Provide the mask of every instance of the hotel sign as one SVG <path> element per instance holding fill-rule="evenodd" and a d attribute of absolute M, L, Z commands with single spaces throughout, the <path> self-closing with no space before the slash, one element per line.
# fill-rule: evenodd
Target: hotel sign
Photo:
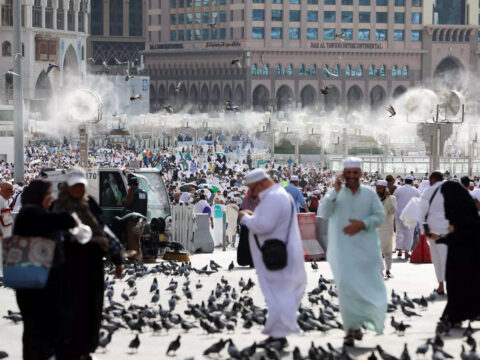
<path fill-rule="evenodd" d="M 184 47 L 182 43 L 176 43 L 170 44 L 166 43 L 168 44 L 154 44 L 150 45 L 150 49 L 152 50 L 169 49 L 183 49 Z"/>
<path fill-rule="evenodd" d="M 232 41 L 234 42 L 207 42 L 205 45 L 206 48 L 211 48 L 228 47 L 240 47 L 241 45 L 241 43 L 237 41 Z"/>
<path fill-rule="evenodd" d="M 311 42 L 310 45 L 311 48 L 320 49 L 370 49 L 368 50 L 377 49 L 382 49 L 382 45 L 379 43 L 355 43 L 337 42 L 333 43 L 321 42 Z"/>

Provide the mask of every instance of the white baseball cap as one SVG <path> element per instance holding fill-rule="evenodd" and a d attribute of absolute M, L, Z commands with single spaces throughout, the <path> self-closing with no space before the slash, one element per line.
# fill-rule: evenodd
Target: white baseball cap
<path fill-rule="evenodd" d="M 85 171 L 81 168 L 79 167 L 75 167 L 71 169 L 70 169 L 68 173 L 67 174 L 67 184 L 69 187 L 78 184 L 82 184 L 87 185 L 87 180 Z"/>

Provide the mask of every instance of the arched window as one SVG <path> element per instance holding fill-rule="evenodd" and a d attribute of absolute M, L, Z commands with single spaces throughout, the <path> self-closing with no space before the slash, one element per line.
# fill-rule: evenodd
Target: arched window
<path fill-rule="evenodd" d="M 287 74 L 288 76 L 292 76 L 293 74 L 293 65 L 291 64 L 289 64 L 287 70 Z"/>
<path fill-rule="evenodd" d="M 328 68 L 326 64 L 323 66 L 322 75 L 322 76 L 326 77 L 328 73 L 327 74 Z"/>
<path fill-rule="evenodd" d="M 396 77 L 397 75 L 397 69 L 396 65 L 393 65 L 392 70 L 392 77 Z"/>
<path fill-rule="evenodd" d="M 380 69 L 380 75 L 381 77 L 385 77 L 385 65 L 382 65 Z"/>
<path fill-rule="evenodd" d="M 408 67 L 406 64 L 403 68 L 402 76 L 406 77 L 407 75 L 408 77 Z"/>
<path fill-rule="evenodd" d="M 335 75 L 339 75 L 339 65 L 337 65 L 339 64 L 335 65 L 334 71 L 333 71 Z"/>
<path fill-rule="evenodd" d="M 316 66 L 314 63 L 311 68 L 311 74 L 312 76 L 316 76 Z"/>
<path fill-rule="evenodd" d="M 369 70 L 369 76 L 373 76 L 375 75 L 375 71 L 373 65 L 370 65 Z"/>
<path fill-rule="evenodd" d="M 8 41 L 4 41 L 2 44 L 2 56 L 7 57 L 13 56 L 12 55 L 12 47 L 10 42 Z"/>
<path fill-rule="evenodd" d="M 362 77 L 363 75 L 363 66 L 361 65 L 360 64 L 357 70 L 357 77 Z"/>
<path fill-rule="evenodd" d="M 281 67 L 278 63 L 276 67 L 276 72 L 277 76 L 280 76 L 281 74 Z"/>
<path fill-rule="evenodd" d="M 346 66 L 345 75 L 348 77 L 352 76 L 351 75 L 351 66 L 349 65 Z"/>
<path fill-rule="evenodd" d="M 266 76 L 270 75 L 269 74 L 269 65 L 267 64 L 265 64 L 263 70 L 263 74 Z"/>
<path fill-rule="evenodd" d="M 253 64 L 251 70 L 251 75 L 257 75 L 257 65 L 255 64 Z"/>
<path fill-rule="evenodd" d="M 262 68 L 261 66 L 257 68 L 257 75 L 263 75 L 263 66 Z"/>
<path fill-rule="evenodd" d="M 67 30 L 72 31 L 74 31 L 74 5 L 73 0 L 70 0 L 69 3 L 67 13 Z"/>
<path fill-rule="evenodd" d="M 305 74 L 305 65 L 303 64 L 301 64 L 299 70 L 299 74 L 300 76 L 304 76 Z"/>

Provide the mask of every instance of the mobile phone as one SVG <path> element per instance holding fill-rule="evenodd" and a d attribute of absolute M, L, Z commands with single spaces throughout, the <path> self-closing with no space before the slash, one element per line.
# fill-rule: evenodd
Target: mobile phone
<path fill-rule="evenodd" d="M 425 232 L 425 233 L 427 236 L 431 236 L 431 231 L 429 226 L 428 223 L 424 223 L 423 225 Z"/>

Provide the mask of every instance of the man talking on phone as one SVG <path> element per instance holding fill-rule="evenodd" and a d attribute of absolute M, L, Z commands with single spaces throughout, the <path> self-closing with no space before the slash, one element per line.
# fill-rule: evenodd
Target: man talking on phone
<path fill-rule="evenodd" d="M 330 264 L 338 289 L 340 310 L 342 317 L 346 334 L 344 344 L 348 346 L 353 346 L 355 340 L 361 340 L 363 336 L 361 329 L 363 327 L 375 331 L 379 334 L 383 333 L 384 325 L 387 309 L 387 298 L 385 284 L 381 274 L 382 262 L 377 228 L 384 222 L 384 209 L 376 192 L 371 187 L 359 185 L 362 174 L 360 158 L 346 158 L 344 162 L 344 174 L 337 177 L 334 184 L 334 188 L 329 191 L 320 203 L 319 216 L 328 219 L 328 236 L 327 259 Z"/>

